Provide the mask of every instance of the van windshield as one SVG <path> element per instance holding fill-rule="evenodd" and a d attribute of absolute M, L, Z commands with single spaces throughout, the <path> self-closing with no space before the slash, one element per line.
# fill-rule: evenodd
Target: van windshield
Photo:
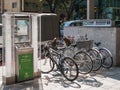
<path fill-rule="evenodd" d="M 83 22 L 81 21 L 74 21 L 70 22 L 72 21 L 69 21 L 65 22 L 60 25 L 60 29 L 63 30 L 64 27 L 75 26 L 82 26 L 83 24 Z"/>
<path fill-rule="evenodd" d="M 82 22 L 74 22 L 69 25 L 71 26 L 82 26 L 83 25 Z"/>

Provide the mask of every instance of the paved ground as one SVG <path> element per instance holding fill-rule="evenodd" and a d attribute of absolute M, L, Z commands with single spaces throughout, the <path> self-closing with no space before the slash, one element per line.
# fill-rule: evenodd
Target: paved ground
<path fill-rule="evenodd" d="M 70 90 L 68 89 L 73 90 L 120 90 L 120 67 L 114 67 L 109 70 L 103 69 L 102 69 L 97 72 L 93 72 L 89 74 L 85 75 L 79 75 L 79 77 L 74 82 L 70 82 L 64 79 L 59 72 L 54 72 L 47 74 L 42 74 L 42 77 L 38 79 L 33 80 L 24 82 L 22 83 L 11 85 L 7 85 L 7 86 L 2 84 L 2 78 L 0 74 L 0 90 Z M 0 67 L 0 72 L 2 72 L 2 67 Z"/>
<path fill-rule="evenodd" d="M 109 70 L 102 69 L 97 72 L 93 72 L 87 75 L 79 75 L 78 79 L 73 82 L 70 82 L 63 79 L 65 78 L 61 78 L 63 77 L 58 73 L 54 73 L 56 72 L 53 73 L 44 75 L 42 73 L 42 77 L 43 89 L 46 90 L 70 90 L 68 89 L 73 90 L 120 90 L 120 67 L 114 67 Z"/>

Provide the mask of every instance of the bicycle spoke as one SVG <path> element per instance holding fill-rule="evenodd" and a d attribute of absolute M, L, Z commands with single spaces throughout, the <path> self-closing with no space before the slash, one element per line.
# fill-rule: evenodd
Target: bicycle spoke
<path fill-rule="evenodd" d="M 69 57 L 66 57 L 62 60 L 65 61 L 61 64 L 64 65 L 60 68 L 62 68 L 62 71 L 61 71 L 64 76 L 67 80 L 71 81 L 75 80 L 78 76 L 78 69 L 77 64 L 73 61 L 74 60 Z"/>
<path fill-rule="evenodd" d="M 41 65 L 40 63 L 41 67 L 41 72 L 44 73 L 48 73 L 52 71 L 54 67 L 54 65 L 53 61 L 49 58 L 45 57 L 45 59 L 41 59 Z"/>
<path fill-rule="evenodd" d="M 106 49 L 100 49 L 100 53 L 102 54 L 103 59 L 102 66 L 105 68 L 111 68 L 113 64 L 113 59 L 110 53 L 111 52 Z"/>
<path fill-rule="evenodd" d="M 91 71 L 93 67 L 93 63 L 91 58 L 87 53 L 83 52 L 79 52 L 74 56 L 75 60 L 75 62 L 76 60 L 79 68 L 79 72 L 82 74 L 86 74 L 90 72 L 91 72 Z"/>
<path fill-rule="evenodd" d="M 89 54 L 91 57 L 93 61 L 93 71 L 96 71 L 100 69 L 102 65 L 102 58 L 98 50 L 92 49 L 90 51 L 89 49 Z"/>

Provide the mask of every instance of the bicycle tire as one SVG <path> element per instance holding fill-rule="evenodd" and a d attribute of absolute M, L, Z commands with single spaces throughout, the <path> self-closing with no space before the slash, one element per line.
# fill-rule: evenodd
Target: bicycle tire
<path fill-rule="evenodd" d="M 50 56 L 46 56 L 45 59 L 41 59 L 41 65 L 40 63 L 41 67 L 41 72 L 47 74 L 45 73 L 49 73 L 52 72 L 55 66 L 55 64 L 53 60 Z"/>
<path fill-rule="evenodd" d="M 63 54 L 64 52 L 64 56 L 69 57 L 73 57 L 74 55 L 75 49 L 72 47 L 67 47 L 65 48 Z"/>
<path fill-rule="evenodd" d="M 89 54 L 84 51 L 80 51 L 76 53 L 73 58 L 74 58 L 76 63 L 77 63 L 79 71 L 79 73 L 83 74 L 87 74 L 91 72 L 93 68 L 93 63 L 92 59 Z"/>
<path fill-rule="evenodd" d="M 111 53 L 108 49 L 104 48 L 100 48 L 99 51 L 102 55 L 102 61 L 103 59 L 102 64 L 103 67 L 108 69 L 112 67 L 113 65 L 113 58 Z"/>
<path fill-rule="evenodd" d="M 90 49 L 89 51 L 88 49 L 88 52 L 91 57 L 93 61 L 93 71 L 96 71 L 100 69 L 102 65 L 102 57 L 98 50 L 94 49 Z"/>
<path fill-rule="evenodd" d="M 76 63 L 73 59 L 69 57 L 66 57 L 62 59 L 61 62 L 60 66 L 60 70 L 62 74 L 67 80 L 72 81 L 76 80 L 78 76 L 79 73 L 77 64 Z"/>

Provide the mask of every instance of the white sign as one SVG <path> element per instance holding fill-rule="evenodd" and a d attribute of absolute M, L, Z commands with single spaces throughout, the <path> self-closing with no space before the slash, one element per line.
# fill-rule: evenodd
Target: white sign
<path fill-rule="evenodd" d="M 83 26 L 91 26 L 94 27 L 92 26 L 97 27 L 111 27 L 112 25 L 112 20 L 110 19 L 93 19 L 89 20 L 84 20 L 83 22 Z"/>

